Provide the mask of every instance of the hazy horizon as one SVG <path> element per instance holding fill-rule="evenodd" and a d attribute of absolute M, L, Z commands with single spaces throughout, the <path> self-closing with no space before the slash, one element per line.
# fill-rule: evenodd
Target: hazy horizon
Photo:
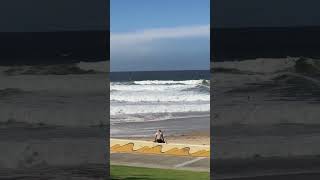
<path fill-rule="evenodd" d="M 194 1 L 187 1 L 183 3 L 166 0 L 160 2 L 143 0 L 138 3 L 126 0 L 114 1 L 111 1 L 111 31 L 110 40 L 111 62 L 111 71 L 150 71 L 185 70 L 191 70 L 195 69 L 204 70 L 209 70 L 210 54 L 210 8 L 209 1 L 204 1 L 200 2 Z"/>

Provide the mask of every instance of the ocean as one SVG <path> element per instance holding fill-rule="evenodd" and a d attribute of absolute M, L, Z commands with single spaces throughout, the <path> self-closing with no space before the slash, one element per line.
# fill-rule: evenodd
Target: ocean
<path fill-rule="evenodd" d="M 214 85 L 214 98 L 211 102 L 215 105 L 211 117 L 211 137 L 216 148 L 214 154 L 216 159 L 256 159 L 257 157 L 268 158 L 280 157 L 287 159 L 306 156 L 314 156 L 318 155 L 320 151 L 320 147 L 318 143 L 320 136 L 319 112 L 320 72 L 320 61 L 317 59 L 302 57 L 289 57 L 285 58 L 265 58 L 251 59 L 240 61 L 233 61 L 215 62 L 212 66 L 212 82 Z"/>
<path fill-rule="evenodd" d="M 155 130 L 152 126 L 158 124 L 156 122 L 190 118 L 198 118 L 209 117 L 210 105 L 210 71 L 196 70 L 192 71 L 178 71 L 136 72 L 114 72 L 110 73 L 111 84 L 110 89 L 110 114 L 111 136 L 123 135 L 123 131 L 128 132 L 128 129 L 135 129 L 131 131 L 140 132 L 139 135 L 150 134 L 149 130 Z M 147 128 L 149 122 L 150 129 L 139 129 L 139 127 L 144 127 L 141 125 L 142 121 Z M 185 126 L 181 124 L 181 128 L 185 128 Z M 138 128 L 137 123 L 141 123 Z M 126 135 L 135 135 L 130 133 Z M 178 129 L 179 125 L 175 124 Z M 126 129 L 122 128 L 127 127 Z"/>
<path fill-rule="evenodd" d="M 106 83 L 107 81 L 107 73 L 90 73 L 81 67 L 89 68 L 93 67 L 91 63 L 81 63 L 81 65 L 74 64 L 62 65 L 64 64 L 25 66 L 0 66 L 0 112 L 1 116 L 0 121 L 0 138 L 1 140 L 0 147 L 7 147 L 0 150 L 0 179 L 8 178 L 12 173 L 14 178 L 23 178 L 30 177 L 30 172 L 35 179 L 63 179 L 63 177 L 77 178 L 82 177 L 104 177 L 106 162 L 104 157 L 107 151 L 106 146 L 108 135 L 108 124 L 107 111 L 108 107 Z M 93 63 L 94 67 L 102 66 L 100 62 L 97 64 Z M 90 171 L 85 171 L 81 168 L 90 169 Z"/>

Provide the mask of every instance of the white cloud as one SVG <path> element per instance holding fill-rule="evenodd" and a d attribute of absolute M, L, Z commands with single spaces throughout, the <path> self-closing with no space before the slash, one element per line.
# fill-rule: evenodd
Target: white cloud
<path fill-rule="evenodd" d="M 203 38 L 204 40 L 209 42 L 210 32 L 210 25 L 200 25 L 198 26 L 185 26 L 169 28 L 146 29 L 141 31 L 121 33 L 111 33 L 110 39 L 111 47 L 111 70 L 115 71 L 123 69 L 138 70 L 167 69 L 168 64 L 172 64 L 172 69 L 175 66 L 180 67 L 184 66 L 186 69 L 189 64 L 196 70 L 198 65 L 204 68 L 209 60 L 209 54 L 207 59 L 194 52 L 199 50 L 199 41 L 195 41 L 194 43 L 184 44 L 173 42 L 177 40 L 191 38 Z M 196 66 L 192 65 L 195 56 L 204 60 L 197 62 L 197 66 Z M 182 55 L 180 50 L 185 48 L 177 47 L 180 45 L 185 46 L 187 52 Z M 200 48 L 203 52 L 205 56 L 209 47 Z M 158 42 L 162 40 L 166 40 L 163 44 Z"/>
<path fill-rule="evenodd" d="M 139 44 L 143 44 L 157 40 L 165 39 L 169 39 L 197 37 L 208 37 L 209 39 L 210 33 L 210 25 L 200 25 L 198 26 L 185 26 L 170 28 L 165 28 L 149 29 L 141 31 L 132 32 L 124 33 L 111 33 L 110 40 L 112 49 L 119 47 L 136 45 Z"/>

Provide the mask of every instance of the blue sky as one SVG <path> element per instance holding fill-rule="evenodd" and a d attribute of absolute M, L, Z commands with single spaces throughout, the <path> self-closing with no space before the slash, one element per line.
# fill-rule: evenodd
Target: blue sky
<path fill-rule="evenodd" d="M 210 30 L 209 26 L 210 20 L 210 0 L 111 0 L 110 24 L 111 30 L 111 71 L 141 71 L 164 70 L 192 70 L 209 69 L 210 56 Z"/>

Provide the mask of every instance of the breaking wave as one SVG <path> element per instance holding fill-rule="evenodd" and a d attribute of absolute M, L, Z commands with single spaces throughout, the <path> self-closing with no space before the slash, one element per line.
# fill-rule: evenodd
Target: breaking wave
<path fill-rule="evenodd" d="M 110 97 L 111 103 L 110 112 L 111 110 L 111 122 L 129 122 L 152 121 L 163 120 L 173 118 L 177 113 L 196 112 L 205 112 L 210 110 L 210 81 L 201 79 L 199 80 L 186 80 L 182 81 L 166 80 L 153 80 L 143 81 L 121 82 L 112 82 L 110 87 L 111 93 Z"/>

